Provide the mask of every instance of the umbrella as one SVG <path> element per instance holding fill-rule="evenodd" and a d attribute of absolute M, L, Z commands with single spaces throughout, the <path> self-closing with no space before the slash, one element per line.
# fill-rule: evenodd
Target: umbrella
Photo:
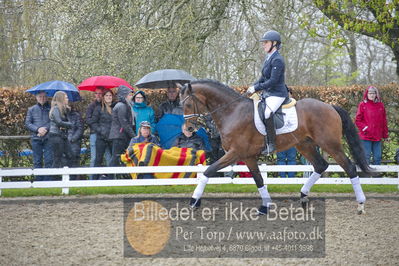
<path fill-rule="evenodd" d="M 160 144 L 163 149 L 167 149 L 171 148 L 174 143 L 176 139 L 182 132 L 181 128 L 185 121 L 182 115 L 170 114 L 166 114 L 162 116 L 162 117 L 156 125 L 156 130 L 160 138 Z M 206 151 L 211 151 L 212 149 L 208 136 L 204 128 L 201 128 L 195 133 L 203 139 L 205 146 Z"/>
<path fill-rule="evenodd" d="M 95 91 L 97 87 L 103 87 L 107 89 L 109 89 L 117 87 L 121 85 L 127 86 L 131 89 L 133 89 L 131 85 L 126 81 L 123 79 L 117 77 L 111 76 L 94 76 L 85 80 L 77 86 L 80 90 L 82 90 Z"/>
<path fill-rule="evenodd" d="M 173 88 L 177 87 L 175 83 L 179 83 L 183 84 L 195 80 L 195 78 L 186 72 L 182 70 L 174 69 L 164 69 L 149 73 L 140 79 L 135 85 L 139 88 Z"/>
<path fill-rule="evenodd" d="M 169 114 L 165 114 L 159 121 L 156 125 L 156 131 L 157 131 L 160 138 L 160 143 L 162 148 L 167 149 L 171 148 L 176 138 L 181 132 L 181 127 L 184 122 L 184 120 L 183 115 Z"/>
<path fill-rule="evenodd" d="M 38 94 L 40 92 L 46 92 L 47 96 L 51 97 L 55 96 L 54 95 L 57 91 L 61 91 L 65 92 L 68 96 L 68 99 L 73 102 L 75 101 L 79 101 L 81 98 L 79 92 L 79 90 L 72 84 L 67 82 L 55 80 L 53 81 L 49 81 L 35 86 L 25 91 L 34 95 Z"/>

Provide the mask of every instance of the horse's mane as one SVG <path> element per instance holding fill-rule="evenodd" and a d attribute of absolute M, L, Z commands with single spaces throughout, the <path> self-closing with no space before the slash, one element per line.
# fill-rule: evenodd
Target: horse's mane
<path fill-rule="evenodd" d="M 237 92 L 237 91 L 230 87 L 216 80 L 208 79 L 199 79 L 201 80 L 196 80 L 191 82 L 191 84 L 199 84 L 197 83 L 208 85 L 212 87 L 214 87 L 218 90 L 228 95 L 233 95 L 231 96 L 238 97 L 242 95 Z"/>

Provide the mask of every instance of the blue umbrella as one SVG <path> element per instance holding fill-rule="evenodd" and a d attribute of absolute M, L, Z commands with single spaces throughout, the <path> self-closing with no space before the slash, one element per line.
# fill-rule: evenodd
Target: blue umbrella
<path fill-rule="evenodd" d="M 68 96 L 68 99 L 73 102 L 81 100 L 80 93 L 79 95 L 79 90 L 72 84 L 67 82 L 55 80 L 53 81 L 49 81 L 35 86 L 25 91 L 34 95 L 38 94 L 40 92 L 46 92 L 47 96 L 51 97 L 55 96 L 54 95 L 57 91 L 61 91 L 65 92 Z"/>
<path fill-rule="evenodd" d="M 176 138 L 180 135 L 181 131 L 181 127 L 184 122 L 184 120 L 183 115 L 169 114 L 165 114 L 159 121 L 156 125 L 156 131 L 157 131 L 160 138 L 160 142 L 161 146 L 163 149 L 167 149 L 171 148 Z"/>
<path fill-rule="evenodd" d="M 182 132 L 181 128 L 185 121 L 184 120 L 183 115 L 169 114 L 165 114 L 159 121 L 156 125 L 156 130 L 160 138 L 160 144 L 163 149 L 167 149 L 171 148 L 174 143 L 176 139 Z M 203 139 L 205 146 L 206 151 L 211 151 L 212 149 L 209 139 L 206 132 L 204 128 L 201 128 L 195 133 Z"/>

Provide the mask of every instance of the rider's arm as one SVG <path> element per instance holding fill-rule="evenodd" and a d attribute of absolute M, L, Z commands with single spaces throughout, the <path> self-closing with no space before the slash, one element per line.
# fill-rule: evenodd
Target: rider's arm
<path fill-rule="evenodd" d="M 268 89 L 277 85 L 278 85 L 281 79 L 281 75 L 284 75 L 284 64 L 283 60 L 279 58 L 276 58 L 272 60 L 271 65 L 271 73 L 270 78 L 266 80 L 266 79 L 262 82 L 257 83 L 254 85 L 255 89 L 255 91 L 264 90 Z"/>

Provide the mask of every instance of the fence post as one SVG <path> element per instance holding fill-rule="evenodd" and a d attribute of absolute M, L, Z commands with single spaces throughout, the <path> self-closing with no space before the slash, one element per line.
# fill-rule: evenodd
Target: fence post
<path fill-rule="evenodd" d="M 65 182 L 69 182 L 70 180 L 70 175 L 68 174 L 63 174 L 62 177 L 62 181 Z M 69 194 L 69 187 L 63 187 L 62 190 L 62 194 L 67 195 Z M 67 165 L 66 167 L 65 165 L 64 170 L 68 169 Z"/>
<path fill-rule="evenodd" d="M 2 176 L 0 176 L 0 185 L 2 182 Z M 2 190 L 0 188 L 0 197 L 2 194 Z"/>

